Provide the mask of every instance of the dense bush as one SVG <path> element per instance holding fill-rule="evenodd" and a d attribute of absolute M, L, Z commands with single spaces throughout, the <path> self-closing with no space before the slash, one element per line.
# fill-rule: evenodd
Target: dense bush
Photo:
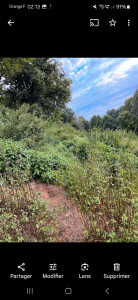
<path fill-rule="evenodd" d="M 20 173 L 20 176 L 24 181 L 29 179 L 29 172 L 30 166 L 29 161 L 30 157 L 27 152 L 27 149 L 20 143 L 14 142 L 10 140 L 4 140 L 0 139 L 0 171 L 2 174 L 4 176 L 8 170 L 8 174 L 12 174 L 10 175 L 12 176 L 16 175 L 17 170 L 19 175 Z M 7 167 L 7 171 L 6 169 Z"/>
<path fill-rule="evenodd" d="M 125 130 L 123 130 L 119 129 L 114 131 L 108 129 L 103 131 L 99 129 L 95 129 L 90 132 L 89 133 L 89 140 L 93 143 L 101 142 L 103 144 L 108 145 L 117 149 L 121 149 L 123 150 L 130 151 L 138 155 L 138 140 L 137 136 L 134 132 L 130 131 L 128 132 Z"/>
<path fill-rule="evenodd" d="M 113 153 L 109 152 L 107 156 L 105 155 L 97 149 L 91 149 L 88 159 L 83 168 L 77 164 L 74 164 L 70 169 L 69 173 L 70 175 L 66 181 L 65 185 L 75 201 L 76 201 L 82 211 L 85 212 L 85 222 L 87 230 L 87 237 L 88 241 L 97 241 L 120 242 L 124 241 L 129 242 L 136 241 L 136 208 L 138 196 L 138 173 L 136 167 L 138 167 L 138 159 L 133 160 L 134 157 L 130 157 L 126 154 L 120 154 L 116 157 Z"/>
<path fill-rule="evenodd" d="M 42 200 L 38 194 L 34 193 L 29 184 L 23 183 L 17 170 L 16 177 L 16 183 L 12 177 L 11 177 L 6 165 L 5 166 L 7 172 L 6 176 L 0 176 L 0 238 L 0 242 L 44 242 L 55 241 L 54 234 L 55 236 L 55 230 L 53 230 L 52 223 L 54 216 L 53 211 L 48 209 L 47 202 Z"/>
<path fill-rule="evenodd" d="M 33 111 L 33 113 L 30 112 L 30 105 L 24 104 L 17 110 L 11 109 L 3 107 L 1 104 L 0 109 L 0 120 L 1 118 L 0 127 L 0 137 L 3 138 L 8 139 L 10 138 L 15 141 L 20 141 L 24 142 L 25 145 L 31 148 L 42 141 L 43 141 L 45 131 L 45 127 L 46 121 L 44 121 L 42 117 L 40 118 L 36 115 L 37 113 L 37 109 Z"/>
<path fill-rule="evenodd" d="M 77 116 L 72 109 L 65 107 L 71 98 L 71 80 L 66 77 L 61 65 L 53 59 L 45 58 L 0 58 L 1 79 L 0 88 L 1 92 L 0 97 L 0 241 L 12 242 L 31 241 L 41 242 L 54 240 L 51 224 L 52 214 L 38 196 L 33 194 L 29 186 L 31 180 L 38 179 L 44 182 L 63 185 L 71 195 L 73 200 L 80 210 L 85 223 L 85 241 L 99 242 L 136 242 L 136 209 L 138 194 L 138 89 L 120 108 L 108 110 L 106 115 L 102 117 L 93 115 L 89 122 L 81 116 Z"/>
<path fill-rule="evenodd" d="M 13 177 L 17 170 L 24 181 L 30 178 L 39 178 L 43 181 L 47 182 L 52 183 L 56 182 L 56 176 L 61 174 L 62 176 L 65 172 L 71 162 L 71 158 L 68 158 L 53 149 L 53 151 L 41 152 L 35 150 L 27 149 L 21 144 L 6 140 L 0 140 L 0 171 L 3 175 L 6 171 L 5 164 L 6 164 L 9 171 Z"/>
<path fill-rule="evenodd" d="M 67 157 L 63 157 L 60 153 L 54 151 L 52 152 L 47 152 L 47 153 L 35 151 L 36 150 L 29 150 L 30 156 L 30 168 L 33 178 L 39 178 L 43 181 L 50 183 L 55 183 L 57 180 L 57 176 L 61 174 L 61 175 L 65 174 L 68 167 L 71 162 Z"/>
<path fill-rule="evenodd" d="M 83 130 L 77 130 L 70 125 L 59 120 L 53 120 L 52 117 L 44 120 L 41 112 L 37 116 L 35 108 L 30 112 L 31 107 L 25 105 L 14 111 L 1 106 L 1 117 L 0 126 L 1 130 L 0 149 L 0 171 L 7 184 L 11 183 L 9 178 L 12 178 L 12 183 L 18 184 L 17 172 L 22 182 L 37 178 L 45 182 L 50 183 L 59 184 L 65 186 L 80 209 L 84 218 L 86 227 L 86 240 L 90 241 L 125 242 L 136 242 L 136 207 L 138 195 L 138 140 L 135 132 L 118 129 L 113 131 L 108 129 L 104 131 L 96 128 L 87 133 Z M 3 210 L 2 215 L 8 220 L 8 214 Z M 20 237 L 20 232 L 15 233 Z M 9 225 L 11 223 L 9 218 Z"/>

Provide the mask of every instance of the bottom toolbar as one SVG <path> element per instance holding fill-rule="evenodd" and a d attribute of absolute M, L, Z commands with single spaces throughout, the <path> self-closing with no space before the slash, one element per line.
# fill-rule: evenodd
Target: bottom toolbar
<path fill-rule="evenodd" d="M 85 243 L 43 243 L 38 244 L 32 243 L 10 243 L 6 244 L 0 244 L 1 259 L 1 270 L 0 274 L 1 292 L 6 296 L 13 296 L 16 300 L 21 295 L 28 298 L 28 295 L 33 295 L 33 297 L 46 296 L 49 294 L 53 297 L 70 295 L 69 297 L 90 295 L 91 297 L 113 295 L 122 297 L 134 294 L 136 289 L 136 260 L 137 244 L 123 244 Z"/>

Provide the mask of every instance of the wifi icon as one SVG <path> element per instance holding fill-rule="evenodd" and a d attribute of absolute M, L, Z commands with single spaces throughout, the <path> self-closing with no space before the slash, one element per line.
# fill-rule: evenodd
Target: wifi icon
<path fill-rule="evenodd" d="M 101 4 L 98 6 L 102 9 L 104 9 L 104 5 L 102 4 Z"/>

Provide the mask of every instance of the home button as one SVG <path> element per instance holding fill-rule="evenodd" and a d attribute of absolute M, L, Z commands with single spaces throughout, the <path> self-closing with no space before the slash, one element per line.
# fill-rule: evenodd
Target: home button
<path fill-rule="evenodd" d="M 72 289 L 70 287 L 66 287 L 68 288 L 65 288 L 65 294 L 72 294 Z"/>

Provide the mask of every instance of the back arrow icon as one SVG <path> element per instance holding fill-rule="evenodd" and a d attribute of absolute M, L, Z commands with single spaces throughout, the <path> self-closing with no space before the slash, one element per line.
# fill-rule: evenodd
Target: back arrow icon
<path fill-rule="evenodd" d="M 10 20 L 8 22 L 8 25 L 12 26 L 11 25 L 15 23 Z"/>
<path fill-rule="evenodd" d="M 108 290 L 110 289 L 108 288 L 104 291 L 108 294 L 109 294 Z"/>

